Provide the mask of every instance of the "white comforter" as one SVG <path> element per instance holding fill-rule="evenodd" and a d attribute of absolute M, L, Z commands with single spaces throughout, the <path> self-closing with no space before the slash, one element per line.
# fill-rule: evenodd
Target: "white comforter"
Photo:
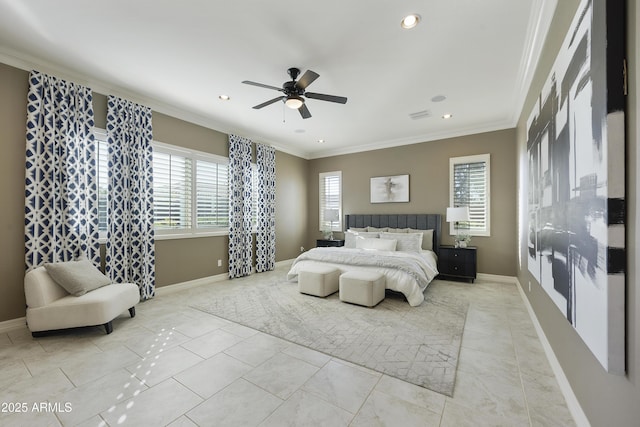
<path fill-rule="evenodd" d="M 424 290 L 438 273 L 437 266 L 437 258 L 434 252 L 430 251 L 413 252 L 377 251 L 339 247 L 340 248 L 332 247 L 328 248 L 314 248 L 300 255 L 294 262 L 288 274 L 289 280 L 297 278 L 298 272 L 310 265 L 330 265 L 336 267 L 342 272 L 363 270 L 380 272 L 386 277 L 386 288 L 392 290 L 403 293 L 411 306 L 418 306 L 424 301 Z"/>

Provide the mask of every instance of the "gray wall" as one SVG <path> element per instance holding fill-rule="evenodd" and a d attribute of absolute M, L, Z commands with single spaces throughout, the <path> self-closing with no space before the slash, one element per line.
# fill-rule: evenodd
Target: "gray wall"
<path fill-rule="evenodd" d="M 1 229 L 0 248 L 0 322 L 25 316 L 25 302 L 23 286 L 24 270 L 24 181 L 26 106 L 28 87 L 28 72 L 0 63 L 0 148 L 2 152 L 0 159 L 0 225 Z M 294 258 L 307 240 L 307 176 L 308 160 L 276 151 L 276 261 Z M 183 239 L 156 240 L 156 283 L 158 287 L 223 273 L 228 270 L 228 236 Z M 154 140 L 224 156 L 228 155 L 227 135 L 223 133 L 168 116 L 153 111 Z M 106 123 L 106 96 L 94 93 L 94 109 L 96 126 L 104 128 Z M 217 259 L 222 259 L 222 267 L 217 267 Z"/>
<path fill-rule="evenodd" d="M 320 172 L 341 171 L 343 183 L 343 210 L 345 214 L 364 213 L 440 213 L 444 215 L 449 202 L 449 158 L 454 157 L 489 153 L 491 157 L 491 237 L 473 237 L 471 244 L 478 247 L 478 271 L 482 273 L 515 276 L 517 255 L 516 192 L 516 130 L 511 129 L 404 146 L 311 160 L 309 171 L 309 226 L 310 234 L 308 243 L 309 247 L 315 246 L 315 239 L 321 237 L 318 227 L 318 181 Z M 410 174 L 410 203 L 370 204 L 370 177 Z M 443 233 L 442 244 L 453 244 L 453 236 L 448 235 L 449 226 L 443 219 Z"/>
<path fill-rule="evenodd" d="M 23 284 L 25 260 L 24 241 L 25 171 L 26 117 L 27 119 L 26 102 L 28 90 L 28 73 L 0 63 L 0 149 L 2 153 L 0 157 L 0 222 L 0 321 L 18 318 L 25 315 L 25 301 Z"/>
<path fill-rule="evenodd" d="M 640 419 L 640 388 L 638 382 L 640 371 L 639 351 L 640 335 L 637 318 L 640 305 L 638 267 L 640 261 L 637 246 L 640 232 L 638 210 L 638 175 L 639 153 L 637 148 L 640 132 L 638 125 L 638 97 L 637 89 L 640 84 L 638 48 L 640 48 L 638 31 L 639 11 L 635 0 L 627 0 L 628 10 L 628 56 L 630 77 L 627 116 L 627 201 L 628 211 L 627 234 L 628 267 L 627 276 L 627 320 L 626 324 L 627 342 L 627 376 L 608 375 L 565 318 L 527 270 L 527 247 L 526 182 L 519 183 L 519 217 L 522 225 L 519 232 L 522 244 L 519 251 L 519 259 L 523 262 L 518 270 L 518 278 L 584 412 L 593 426 L 637 426 Z M 526 170 L 526 119 L 548 74 L 578 6 L 578 0 L 563 0 L 558 2 L 556 14 L 539 64 L 517 127 L 518 153 L 520 177 Z M 531 292 L 527 292 L 529 280 L 532 284 Z"/>

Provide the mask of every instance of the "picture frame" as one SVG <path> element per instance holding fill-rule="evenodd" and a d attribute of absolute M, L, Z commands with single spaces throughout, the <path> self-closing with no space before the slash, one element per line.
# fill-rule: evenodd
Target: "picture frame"
<path fill-rule="evenodd" d="M 377 177 L 372 177 L 370 183 L 370 203 L 400 203 L 409 202 L 409 174 L 405 175 L 401 175 Z"/>

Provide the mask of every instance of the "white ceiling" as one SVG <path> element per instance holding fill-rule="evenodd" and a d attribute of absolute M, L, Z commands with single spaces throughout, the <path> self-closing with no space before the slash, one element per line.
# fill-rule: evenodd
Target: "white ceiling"
<path fill-rule="evenodd" d="M 34 68 L 93 87 L 96 92 L 120 95 L 162 112 L 225 132 L 239 134 L 307 159 L 514 127 L 558 0 L 402 0 L 331 0 L 319 1 L 297 0 L 181 0 L 0 0 L 0 61 L 26 69 Z M 279 102 L 258 110 L 250 108 L 279 95 L 277 91 L 241 84 L 244 79 L 279 87 L 289 79 L 286 70 L 293 66 L 321 74 L 306 90 L 348 97 L 345 105 L 309 99 L 306 103 L 313 117 L 305 120 Z M 407 13 L 419 13 L 423 19 L 415 29 L 403 30 L 399 22 Z M 409 114 L 429 110 L 430 117 L 413 120 Z M 231 101 L 219 101 L 219 94 L 229 94 Z M 447 96 L 443 102 L 431 101 L 437 95 Z M 444 113 L 454 114 L 452 119 L 441 119 Z"/>

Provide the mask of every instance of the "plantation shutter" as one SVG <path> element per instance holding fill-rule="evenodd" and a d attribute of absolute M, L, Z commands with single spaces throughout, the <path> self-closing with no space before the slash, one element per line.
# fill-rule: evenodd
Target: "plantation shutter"
<path fill-rule="evenodd" d="M 258 179 L 257 164 L 252 164 L 252 196 L 251 217 L 252 231 L 256 231 L 257 227 L 258 207 Z"/>
<path fill-rule="evenodd" d="M 489 159 L 487 154 L 480 156 L 472 156 L 465 158 L 452 159 L 452 207 L 456 207 L 469 206 L 470 221 L 467 223 L 461 222 L 458 227 L 463 230 L 468 230 L 471 235 L 489 235 Z M 469 161 L 462 161 L 466 159 Z"/>
<path fill-rule="evenodd" d="M 192 221 L 191 214 L 192 170 L 191 159 L 177 155 L 155 151 L 153 159 L 154 179 L 154 220 L 156 229 L 190 229 Z"/>
<path fill-rule="evenodd" d="M 108 145 L 106 139 L 106 133 L 98 131 L 94 131 L 95 139 L 97 146 L 97 160 L 98 178 L 97 182 L 98 186 L 98 212 L 99 224 L 98 228 L 100 234 L 100 238 L 106 238 L 108 219 L 107 209 L 108 199 Z"/>
<path fill-rule="evenodd" d="M 319 177 L 319 227 L 321 231 L 342 231 L 341 181 L 341 171 L 333 172 L 321 173 Z"/>
<path fill-rule="evenodd" d="M 197 228 L 207 228 L 228 227 L 229 208 L 228 193 L 228 165 L 200 160 L 196 160 L 196 220 Z"/>

